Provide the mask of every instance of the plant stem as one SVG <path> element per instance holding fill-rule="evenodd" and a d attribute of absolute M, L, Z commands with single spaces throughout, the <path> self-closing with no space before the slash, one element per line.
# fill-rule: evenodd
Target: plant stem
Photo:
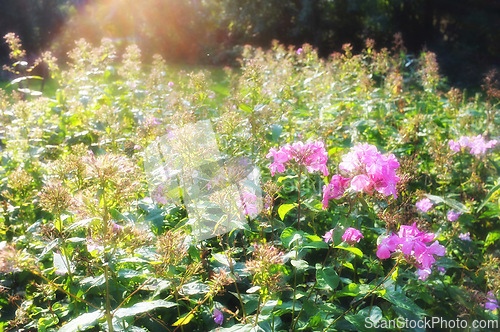
<path fill-rule="evenodd" d="M 295 318 L 295 309 L 296 299 L 297 277 L 297 270 L 294 266 L 293 268 L 294 272 L 294 277 L 293 296 L 292 317 L 292 322 L 294 322 Z M 296 248 L 295 249 L 295 260 L 297 260 L 298 256 L 298 252 Z M 293 329 L 295 325 L 295 323 L 292 327 L 292 331 L 294 331 Z M 298 246 L 298 238 L 297 241 L 296 239 Z M 299 188 L 299 192 L 300 194 L 300 190 Z"/>
<path fill-rule="evenodd" d="M 235 277 L 234 283 L 235 287 L 238 297 L 242 310 L 243 318 L 243 322 L 246 318 L 246 312 L 245 308 L 239 289 L 237 285 L 236 279 Z M 228 253 L 229 251 L 229 247 L 228 250 L 225 250 L 227 260 L 228 260 L 229 265 L 231 273 L 234 277 L 234 268 L 231 257 L 230 256 Z M 221 244 L 222 246 L 222 241 Z"/>
<path fill-rule="evenodd" d="M 301 174 L 302 169 L 303 168 L 299 167 L 298 176 L 298 201 L 297 220 L 297 229 L 300 230 L 300 226 L 301 208 Z"/>
<path fill-rule="evenodd" d="M 258 323 L 258 319 L 260 311 L 260 309 L 262 302 L 262 297 L 260 294 L 259 299 L 259 301 L 256 314 L 254 325 L 254 327 L 256 327 Z"/>
<path fill-rule="evenodd" d="M 106 311 L 105 309 L 106 318 L 108 326 L 108 330 L 109 332 L 113 332 L 112 317 L 110 300 L 109 293 L 109 285 L 108 266 L 107 264 L 104 268 L 105 283 L 106 291 Z"/>

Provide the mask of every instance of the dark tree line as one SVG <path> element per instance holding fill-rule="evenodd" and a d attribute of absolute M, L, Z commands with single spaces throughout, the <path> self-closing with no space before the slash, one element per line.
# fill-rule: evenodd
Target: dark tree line
<path fill-rule="evenodd" d="M 253 0 L 133 0 L 2 0 L 0 4 L 0 33 L 15 32 L 20 36 L 28 53 L 36 53 L 48 47 L 56 35 L 60 37 L 55 50 L 62 54 L 73 46 L 72 41 L 81 37 L 97 43 L 104 35 L 119 40 L 137 42 L 145 54 L 158 52 L 171 60 L 208 61 L 218 63 L 229 63 L 237 54 L 237 45 L 249 44 L 267 47 L 274 38 L 285 44 L 300 45 L 306 42 L 316 47 L 323 56 L 340 50 L 343 43 L 351 43 L 355 52 L 364 46 L 366 38 L 375 39 L 377 47 L 391 47 L 395 33 L 400 32 L 408 52 L 417 53 L 424 48 L 436 52 L 443 71 L 456 84 L 477 84 L 486 70 L 500 66 L 500 0 Z M 0 59 L 4 62 L 8 53 L 3 44 Z"/>

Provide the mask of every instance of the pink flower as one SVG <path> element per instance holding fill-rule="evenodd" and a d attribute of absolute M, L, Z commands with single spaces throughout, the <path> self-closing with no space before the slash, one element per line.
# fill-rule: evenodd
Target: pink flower
<path fill-rule="evenodd" d="M 304 51 L 302 50 L 304 49 L 300 48 L 298 50 L 297 48 L 296 54 L 299 55 Z"/>
<path fill-rule="evenodd" d="M 116 223 L 112 222 L 111 223 L 113 232 L 117 234 L 121 233 L 123 231 L 124 227 Z"/>
<path fill-rule="evenodd" d="M 491 149 L 498 144 L 497 140 L 486 141 L 482 135 L 475 136 L 461 136 L 458 141 L 458 142 L 451 140 L 448 143 L 450 147 L 453 151 L 458 152 L 462 149 L 469 148 L 471 154 L 478 155 L 485 154 L 489 148 Z"/>
<path fill-rule="evenodd" d="M 224 320 L 223 313 L 219 310 L 214 308 L 213 313 L 214 322 L 219 325 L 222 325 Z"/>
<path fill-rule="evenodd" d="M 175 86 L 174 85 L 174 82 L 170 81 L 169 83 L 168 81 L 168 86 L 171 87 Z"/>
<path fill-rule="evenodd" d="M 386 259 L 390 257 L 391 256 L 391 252 L 395 252 L 396 248 L 400 243 L 400 238 L 396 235 L 392 235 L 383 239 L 382 240 L 378 246 L 377 253 L 376 253 L 378 258 L 381 259 Z"/>
<path fill-rule="evenodd" d="M 454 222 L 454 221 L 458 220 L 458 219 L 461 214 L 461 212 L 453 211 L 455 210 L 449 210 L 447 213 L 447 218 L 450 222 Z"/>
<path fill-rule="evenodd" d="M 350 188 L 357 192 L 365 191 L 367 193 L 371 194 L 373 191 L 372 184 L 369 177 L 368 176 L 364 174 L 360 174 L 353 177 L 351 181 L 351 185 Z"/>
<path fill-rule="evenodd" d="M 347 243 L 351 245 L 354 245 L 354 243 L 359 243 L 360 239 L 364 237 L 360 231 L 354 228 L 351 227 L 347 229 L 342 237 L 342 240 Z"/>
<path fill-rule="evenodd" d="M 483 306 L 486 310 L 490 310 L 493 311 L 500 307 L 499 306 L 494 293 L 491 291 L 490 290 L 487 294 L 487 298 L 485 304 L 484 302 Z"/>
<path fill-rule="evenodd" d="M 387 156 L 380 153 L 374 145 L 360 143 L 352 148 L 342 159 L 339 165 L 339 169 L 349 177 L 345 178 L 337 175 L 332 178 L 330 185 L 323 188 L 323 207 L 328 207 L 328 200 L 341 198 L 346 189 L 347 185 L 350 185 L 349 189 L 355 192 L 364 192 L 370 195 L 375 191 L 387 196 L 391 195 L 397 199 L 397 194 L 396 185 L 400 179 L 396 174 L 396 169 L 400 166 L 395 156 L 391 154 Z"/>
<path fill-rule="evenodd" d="M 323 186 L 323 200 L 322 202 L 324 210 L 328 207 L 328 201 L 331 199 L 340 199 L 344 194 L 349 185 L 350 179 L 348 178 L 344 178 L 338 174 L 333 176 L 329 185 Z"/>
<path fill-rule="evenodd" d="M 420 277 L 417 279 L 424 281 L 426 280 L 431 273 L 431 269 L 430 268 L 427 268 L 423 269 L 417 269 L 417 275 Z"/>
<path fill-rule="evenodd" d="M 272 147 L 266 157 L 269 158 L 273 157 L 274 161 L 269 167 L 273 176 L 277 172 L 281 173 L 285 171 L 285 164 L 287 164 L 293 160 L 297 164 L 301 166 L 305 166 L 309 173 L 320 171 L 322 172 L 324 176 L 328 176 L 328 172 L 326 164 L 327 163 L 328 155 L 323 143 L 319 141 L 318 142 L 305 144 L 301 142 L 297 142 L 291 145 L 287 144 L 278 150 Z"/>
<path fill-rule="evenodd" d="M 416 206 L 420 211 L 425 212 L 429 211 L 432 208 L 433 204 L 430 200 L 429 198 L 425 198 L 423 199 L 422 199 L 416 203 Z"/>
<path fill-rule="evenodd" d="M 326 233 L 326 234 L 322 236 L 324 239 L 324 240 L 326 243 L 333 242 L 333 231 L 334 231 L 332 228 L 331 230 Z"/>
<path fill-rule="evenodd" d="M 250 192 L 246 191 L 244 191 L 241 195 L 240 199 L 237 203 L 238 207 L 243 210 L 243 214 L 249 216 L 253 218 L 257 216 L 259 212 L 259 208 L 257 202 L 258 199 L 256 195 Z"/>
<path fill-rule="evenodd" d="M 461 148 L 460 144 L 457 142 L 453 140 L 450 140 L 448 143 L 451 150 L 455 152 L 459 152 Z"/>
<path fill-rule="evenodd" d="M 392 253 L 401 253 L 406 260 L 420 269 L 430 269 L 435 262 L 435 255 L 440 256 L 444 256 L 445 252 L 445 247 L 440 245 L 438 241 L 434 241 L 429 247 L 427 243 L 431 242 L 436 236 L 432 233 L 419 232 L 415 223 L 411 226 L 401 226 L 397 235 L 393 234 L 388 237 L 383 238 L 378 246 L 377 253 L 377 257 L 380 259 L 385 259 L 390 257 Z M 421 279 L 426 277 L 425 272 L 421 272 Z"/>
<path fill-rule="evenodd" d="M 468 231 L 467 233 L 463 233 L 458 236 L 461 240 L 466 241 L 471 241 L 470 234 Z"/>

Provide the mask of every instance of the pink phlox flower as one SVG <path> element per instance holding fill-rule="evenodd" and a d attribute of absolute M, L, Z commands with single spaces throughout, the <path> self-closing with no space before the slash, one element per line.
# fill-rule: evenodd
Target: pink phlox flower
<path fill-rule="evenodd" d="M 323 142 L 307 143 L 297 142 L 291 145 L 287 144 L 279 149 L 271 148 L 266 157 L 269 158 L 273 157 L 274 161 L 269 167 L 273 176 L 276 171 L 281 173 L 285 171 L 285 164 L 293 159 L 299 166 L 305 166 L 308 172 L 313 173 L 311 172 L 321 171 L 325 177 L 329 175 L 327 167 L 328 154 Z"/>
<path fill-rule="evenodd" d="M 328 201 L 331 199 L 340 199 L 344 194 L 349 185 L 351 179 L 345 178 L 337 174 L 332 177 L 329 185 L 323 186 L 323 201 L 322 199 L 323 209 L 326 209 L 328 206 Z"/>
<path fill-rule="evenodd" d="M 324 240 L 326 243 L 333 242 L 333 235 L 334 229 L 331 229 L 322 236 L 324 239 Z"/>
<path fill-rule="evenodd" d="M 465 241 L 471 241 L 470 234 L 469 232 L 460 234 L 459 235 L 458 237 L 462 240 Z"/>
<path fill-rule="evenodd" d="M 347 229 L 342 237 L 342 241 L 343 241 L 351 245 L 352 245 L 355 243 L 359 243 L 360 239 L 364 237 L 360 231 L 354 228 L 351 227 Z"/>
<path fill-rule="evenodd" d="M 357 175 L 352 178 L 351 183 L 350 189 L 354 191 L 359 192 L 363 191 L 369 194 L 373 193 L 373 185 L 368 176 L 364 174 L 359 174 L 361 175 Z"/>
<path fill-rule="evenodd" d="M 461 136 L 458 141 L 458 142 L 451 140 L 448 143 L 450 147 L 453 151 L 458 152 L 462 149 L 469 148 L 471 154 L 477 155 L 486 154 L 487 150 L 492 148 L 499 143 L 497 140 L 486 141 L 482 134 L 475 136 Z"/>
<path fill-rule="evenodd" d="M 417 209 L 423 212 L 427 212 L 428 211 L 432 208 L 433 204 L 430 200 L 429 198 L 424 198 L 422 199 L 416 203 L 416 205 Z"/>
<path fill-rule="evenodd" d="M 458 220 L 458 219 L 461 214 L 461 212 L 453 211 L 455 210 L 449 210 L 447 213 L 447 218 L 450 222 L 454 222 L 454 221 Z"/>
<path fill-rule="evenodd" d="M 449 146 L 451 150 L 455 152 L 459 152 L 461 148 L 461 145 L 457 142 L 453 140 L 450 140 L 448 143 Z"/>
<path fill-rule="evenodd" d="M 243 210 L 243 214 L 248 216 L 253 217 L 257 216 L 259 212 L 258 204 L 257 203 L 258 199 L 256 195 L 250 192 L 246 191 L 244 191 L 241 195 L 240 199 L 237 204 L 239 208 Z"/>
<path fill-rule="evenodd" d="M 279 150 L 275 149 L 276 148 L 271 148 L 269 152 L 266 156 L 266 158 L 271 158 L 272 156 L 274 160 L 273 162 L 269 167 L 271 171 L 272 176 L 274 176 L 276 171 L 277 172 L 282 173 L 286 170 L 285 169 L 284 163 L 288 162 L 291 158 L 287 150 L 284 147 Z"/>
<path fill-rule="evenodd" d="M 371 195 L 374 189 L 387 196 L 391 195 L 397 199 L 396 187 L 396 183 L 400 180 L 395 171 L 400 165 L 393 153 L 387 156 L 380 154 L 375 146 L 366 143 L 364 144 L 359 144 L 354 147 L 342 158 L 342 161 L 339 165 L 339 169 L 345 172 L 350 173 L 354 176 L 351 186 L 353 190 L 358 192 L 363 191 Z"/>
<path fill-rule="evenodd" d="M 424 281 L 426 280 L 431 273 L 431 269 L 430 268 L 426 268 L 424 269 L 417 269 L 417 272 L 416 272 L 419 277 L 418 279 Z"/>
<path fill-rule="evenodd" d="M 122 232 L 124 228 L 124 227 L 114 222 L 111 222 L 112 226 L 112 229 L 114 233 L 118 234 Z"/>
<path fill-rule="evenodd" d="M 445 252 L 445 247 L 441 245 L 440 245 L 438 241 L 435 241 L 431 246 L 427 247 L 422 243 L 422 244 L 425 248 L 415 252 L 416 261 L 424 268 L 430 268 L 435 262 L 434 254 L 435 255 L 440 256 L 444 256 Z"/>
<path fill-rule="evenodd" d="M 483 305 L 486 310 L 490 310 L 493 311 L 500 307 L 499 306 L 496 298 L 494 293 L 491 291 L 490 290 L 487 294 L 487 298 L 485 303 Z"/>
<path fill-rule="evenodd" d="M 436 235 L 432 233 L 419 232 L 415 223 L 411 226 L 404 225 L 400 227 L 398 234 L 394 234 L 381 240 L 378 246 L 377 255 L 380 259 L 385 259 L 390 257 L 392 252 L 401 252 L 409 263 L 415 265 L 420 269 L 430 268 L 435 262 L 434 255 L 441 256 L 445 255 L 445 247 L 439 244 L 437 240 L 428 246 L 426 243 L 432 242 Z"/>
<path fill-rule="evenodd" d="M 397 247 L 399 246 L 401 242 L 399 237 L 397 235 L 393 234 L 383 239 L 382 240 L 378 246 L 377 253 L 376 253 L 378 258 L 381 259 L 386 259 L 390 257 L 392 252 L 395 252 Z"/>

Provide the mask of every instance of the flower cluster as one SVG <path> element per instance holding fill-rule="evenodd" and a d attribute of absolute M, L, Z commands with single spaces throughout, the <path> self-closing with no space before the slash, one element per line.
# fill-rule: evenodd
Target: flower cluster
<path fill-rule="evenodd" d="M 354 245 L 355 243 L 359 243 L 360 239 L 364 237 L 360 231 L 354 228 L 351 227 L 347 229 L 342 237 L 342 240 L 350 245 Z"/>
<path fill-rule="evenodd" d="M 466 232 L 468 233 L 462 233 L 458 235 L 459 239 L 463 240 L 464 241 L 471 241 L 470 234 L 470 232 Z"/>
<path fill-rule="evenodd" d="M 476 136 L 461 136 L 458 141 L 450 140 L 448 143 L 451 150 L 458 152 L 462 149 L 468 148 L 470 149 L 470 153 L 475 155 L 486 154 L 487 150 L 492 148 L 499 143 L 497 140 L 486 141 L 482 135 L 478 135 Z"/>
<path fill-rule="evenodd" d="M 429 198 L 424 198 L 420 200 L 416 203 L 416 205 L 417 209 L 423 212 L 428 212 L 433 206 L 433 204 Z"/>
<path fill-rule="evenodd" d="M 420 270 L 424 270 L 418 273 L 421 279 L 425 280 L 430 273 L 430 268 L 435 262 L 434 255 L 444 256 L 445 252 L 445 247 L 439 244 L 440 243 L 436 240 L 431 245 L 426 245 L 434 240 L 435 234 L 431 233 L 419 232 L 415 223 L 411 226 L 402 225 L 399 230 L 398 234 L 393 234 L 381 240 L 378 246 L 377 255 L 378 259 L 388 259 L 393 252 L 402 253 L 405 259 L 411 264 L 416 266 Z"/>
<path fill-rule="evenodd" d="M 449 210 L 447 213 L 447 219 L 451 222 L 457 221 L 461 214 L 462 213 L 453 210 Z"/>
<path fill-rule="evenodd" d="M 308 172 L 322 171 L 324 176 L 328 176 L 328 171 L 326 166 L 328 155 L 323 142 L 319 141 L 318 142 L 305 144 L 301 142 L 299 142 L 292 144 L 286 144 L 279 149 L 271 148 L 266 157 L 269 158 L 273 157 L 274 161 L 269 167 L 273 176 L 274 176 L 275 172 L 283 173 L 285 170 L 285 165 L 293 160 L 300 166 L 305 166 Z"/>
<path fill-rule="evenodd" d="M 487 294 L 486 302 L 483 305 L 485 309 L 493 311 L 499 308 L 498 302 L 497 301 L 495 297 L 495 294 L 491 291 L 490 290 Z"/>
<path fill-rule="evenodd" d="M 392 195 L 394 199 L 397 198 L 396 185 L 400 179 L 396 174 L 396 170 L 400 165 L 393 153 L 386 156 L 380 153 L 374 145 L 360 143 L 351 149 L 351 151 L 342 158 L 339 168 L 347 177 L 338 174 L 333 176 L 329 185 L 323 186 L 323 209 L 328 208 L 328 199 L 338 199 L 342 197 L 347 190 L 371 194 L 376 191 L 386 196 Z"/>
<path fill-rule="evenodd" d="M 252 217 L 250 218 L 254 218 L 258 215 L 259 211 L 258 199 L 256 195 L 248 191 L 243 191 L 240 198 L 237 202 L 237 206 L 241 209 L 243 214 Z"/>

